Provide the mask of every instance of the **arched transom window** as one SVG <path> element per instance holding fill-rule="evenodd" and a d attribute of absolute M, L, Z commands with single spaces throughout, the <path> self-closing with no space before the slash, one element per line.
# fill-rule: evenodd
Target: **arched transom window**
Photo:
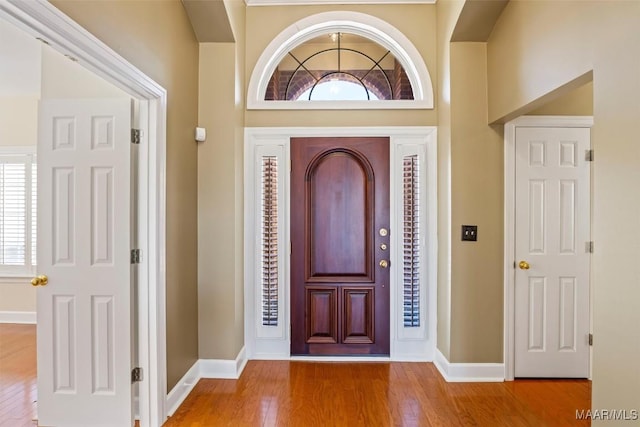
<path fill-rule="evenodd" d="M 413 94 L 407 74 L 400 63 L 388 49 L 369 39 L 352 33 L 334 32 L 316 37 L 301 44 L 290 50 L 277 66 L 270 79 L 265 96 L 266 101 L 282 100 L 291 101 L 330 101 L 413 100 Z"/>
<path fill-rule="evenodd" d="M 397 29 L 381 19 L 363 13 L 342 11 L 321 13 L 303 19 L 287 28 L 271 41 L 258 60 L 250 79 L 247 101 L 247 109 L 385 109 L 408 108 L 433 109 L 433 91 L 430 76 L 422 57 L 412 43 Z"/>

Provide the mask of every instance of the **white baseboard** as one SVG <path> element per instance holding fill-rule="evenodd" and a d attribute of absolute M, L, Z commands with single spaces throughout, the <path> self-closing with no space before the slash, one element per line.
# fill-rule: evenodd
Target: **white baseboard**
<path fill-rule="evenodd" d="M 178 382 L 168 394 L 166 400 L 167 416 L 172 416 L 184 401 L 200 379 L 204 378 L 223 379 L 238 379 L 247 363 L 245 348 L 243 347 L 235 360 L 207 359 L 200 359 L 194 363 L 192 367 L 187 372 Z"/>
<path fill-rule="evenodd" d="M 200 378 L 199 373 L 199 361 L 196 361 L 183 377 L 178 382 L 167 395 L 166 403 L 165 407 L 168 408 L 167 416 L 172 416 L 195 386 Z"/>
<path fill-rule="evenodd" d="M 234 379 L 238 379 L 240 376 L 247 362 L 245 348 L 243 347 L 235 360 L 209 359 L 199 359 L 199 370 L 200 378 Z"/>
<path fill-rule="evenodd" d="M 36 324 L 36 312 L 9 311 L 0 311 L 0 323 L 6 323 L 29 324 Z"/>
<path fill-rule="evenodd" d="M 434 363 L 440 373 L 447 382 L 504 382 L 504 363 L 450 363 L 437 348 L 436 351 Z"/>

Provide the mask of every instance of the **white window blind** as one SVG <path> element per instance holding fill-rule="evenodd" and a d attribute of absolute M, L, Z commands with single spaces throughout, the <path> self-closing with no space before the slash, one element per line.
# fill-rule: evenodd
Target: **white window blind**
<path fill-rule="evenodd" d="M 262 261 L 262 326 L 278 326 L 278 200 L 278 159 L 274 156 L 262 156 L 262 163 Z"/>
<path fill-rule="evenodd" d="M 420 196 L 418 155 L 410 155 L 403 158 L 402 184 L 403 188 L 403 315 L 405 327 L 420 327 L 420 321 Z"/>
<path fill-rule="evenodd" d="M 24 276 L 31 275 L 36 264 L 36 204 L 37 170 L 34 154 L 10 154 L 2 153 L 0 157 L 0 276 Z"/>

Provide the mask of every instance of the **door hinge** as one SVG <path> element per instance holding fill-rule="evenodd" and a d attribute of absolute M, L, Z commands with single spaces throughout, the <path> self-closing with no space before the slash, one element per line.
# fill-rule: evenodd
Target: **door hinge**
<path fill-rule="evenodd" d="M 131 143 L 136 144 L 140 144 L 141 135 L 141 131 L 138 129 L 131 129 Z"/>
<path fill-rule="evenodd" d="M 592 346 L 593 344 L 593 334 L 591 333 L 589 333 L 588 338 L 588 342 L 589 346 Z"/>
<path fill-rule="evenodd" d="M 131 383 L 140 382 L 143 380 L 143 373 L 142 368 L 138 367 L 137 367 L 133 369 L 131 373 Z"/>
<path fill-rule="evenodd" d="M 585 151 L 585 161 L 589 162 L 593 162 L 594 160 L 594 153 L 593 149 L 590 149 Z"/>
<path fill-rule="evenodd" d="M 590 242 L 586 242 L 585 247 L 586 254 L 587 253 L 594 253 L 594 242 L 592 241 L 588 241 Z"/>
<path fill-rule="evenodd" d="M 131 252 L 131 264 L 140 264 L 141 262 L 142 255 L 141 254 L 141 250 L 139 249 L 132 249 Z"/>

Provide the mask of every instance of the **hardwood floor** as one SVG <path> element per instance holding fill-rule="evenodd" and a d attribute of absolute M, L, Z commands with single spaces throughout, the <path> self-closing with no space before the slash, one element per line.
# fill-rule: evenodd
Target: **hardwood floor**
<path fill-rule="evenodd" d="M 523 380 L 501 383 L 446 383 L 431 363 L 328 363 L 273 361 L 249 361 L 239 380 L 201 380 L 176 413 L 166 422 L 165 427 L 252 426 L 519 426 L 562 426 L 589 425 L 589 421 L 576 421 L 576 409 L 590 409 L 591 382 L 586 380 Z"/>
<path fill-rule="evenodd" d="M 37 389 L 36 378 L 36 325 L 8 324 L 0 324 L 0 427 L 32 427 L 36 425 L 35 419 Z"/>
<path fill-rule="evenodd" d="M 502 383 L 446 383 L 431 363 L 330 363 L 271 361 L 249 361 L 240 380 L 201 380 L 178 411 L 165 423 L 165 427 L 270 426 L 463 426 L 562 426 L 589 425 L 589 421 L 576 421 L 576 410 L 591 408 L 591 382 L 584 380 L 520 380 Z M 0 324 L 0 427 L 35 427 L 36 373 L 36 342 L 34 325 Z"/>

